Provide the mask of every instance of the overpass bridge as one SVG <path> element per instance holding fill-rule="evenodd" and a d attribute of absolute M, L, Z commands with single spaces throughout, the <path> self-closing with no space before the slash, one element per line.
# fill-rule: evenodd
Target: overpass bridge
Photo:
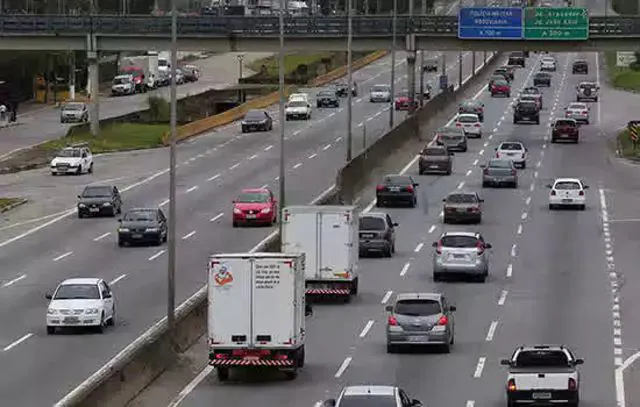
<path fill-rule="evenodd" d="M 168 49 L 171 30 L 171 18 L 142 15 L 121 16 L 117 15 L 5 15 L 0 15 L 0 50 L 85 50 L 89 52 L 117 51 L 158 50 Z M 636 51 L 640 42 L 640 16 L 590 16 L 588 24 L 588 40 L 520 40 L 488 39 L 470 40 L 458 38 L 458 16 L 419 15 L 415 16 L 396 16 L 396 46 L 400 49 L 433 50 L 486 50 L 495 51 L 528 50 L 569 51 L 622 50 Z M 178 21 L 179 49 L 186 51 L 207 50 L 217 52 L 244 51 L 278 51 L 279 21 L 278 16 L 252 17 L 179 16 Z M 348 23 L 345 16 L 285 17 L 286 48 L 291 51 L 311 51 L 315 50 L 336 51 L 346 50 Z M 356 16 L 352 17 L 353 50 L 391 49 L 394 25 L 392 16 Z"/>

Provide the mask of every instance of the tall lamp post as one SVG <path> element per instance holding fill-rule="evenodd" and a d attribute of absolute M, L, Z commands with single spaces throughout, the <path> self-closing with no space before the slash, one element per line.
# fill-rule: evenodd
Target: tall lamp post
<path fill-rule="evenodd" d="M 395 77 L 396 55 L 396 42 L 397 20 L 397 0 L 393 0 L 392 17 L 392 38 L 391 61 L 391 73 L 390 94 L 391 92 L 389 111 L 390 112 L 389 119 L 389 127 L 391 130 L 394 126 L 394 118 L 395 112 L 394 107 L 395 101 Z"/>
<path fill-rule="evenodd" d="M 279 21 L 279 97 L 280 101 L 279 108 L 280 133 L 279 186 L 279 197 L 280 201 L 278 223 L 280 236 L 283 236 L 283 225 L 282 216 L 285 205 L 285 118 L 285 91 L 284 68 L 285 62 L 284 39 L 284 16 L 287 0 L 280 0 Z"/>
<path fill-rule="evenodd" d="M 352 0 L 347 0 L 347 14 L 348 24 L 347 47 L 347 71 L 348 93 L 347 104 L 348 102 L 347 111 L 347 144 L 346 161 L 349 162 L 352 158 L 352 140 L 353 136 L 352 131 L 352 104 L 353 90 L 352 67 L 352 8 Z"/>
<path fill-rule="evenodd" d="M 167 317 L 168 329 L 172 346 L 175 346 L 175 289 L 176 249 L 176 152 L 177 130 L 177 84 L 176 80 L 177 60 L 177 13 L 176 0 L 171 0 L 171 44 L 170 48 L 171 56 L 171 77 L 170 100 L 170 151 L 169 214 L 168 237 L 168 286 Z"/>
<path fill-rule="evenodd" d="M 237 57 L 238 61 L 238 70 L 239 68 L 238 77 L 238 83 L 239 87 L 238 92 L 238 100 L 239 104 L 244 102 L 243 97 L 243 91 L 241 87 L 242 84 L 241 81 L 243 78 L 243 65 L 244 55 L 240 53 Z"/>

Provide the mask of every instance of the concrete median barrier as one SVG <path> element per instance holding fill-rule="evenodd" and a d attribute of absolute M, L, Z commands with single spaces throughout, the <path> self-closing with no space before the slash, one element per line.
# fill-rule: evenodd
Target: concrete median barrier
<path fill-rule="evenodd" d="M 206 322 L 207 296 L 206 287 L 202 287 L 199 291 L 179 306 L 176 310 L 177 332 L 175 338 L 175 349 L 171 344 L 165 317 L 124 349 L 106 364 L 62 399 L 56 403 L 54 407 L 93 407 L 97 406 L 110 407 L 123 407 L 177 360 L 178 354 L 189 348 L 206 332 Z M 454 91 L 437 96 L 411 118 L 403 122 L 378 140 L 339 171 L 336 184 L 330 187 L 309 204 L 314 205 L 327 205 L 348 203 L 367 186 L 366 182 L 371 178 L 368 173 L 409 140 L 419 137 L 418 126 L 424 126 L 434 121 L 435 117 L 451 111 L 457 108 L 457 99 L 471 86 L 477 85 L 483 78 L 480 76 L 469 80 L 461 87 Z M 277 252 L 280 248 L 280 240 L 277 231 L 270 234 L 251 251 L 255 252 Z M 495 62 L 486 64 L 478 73 L 492 69 Z"/>

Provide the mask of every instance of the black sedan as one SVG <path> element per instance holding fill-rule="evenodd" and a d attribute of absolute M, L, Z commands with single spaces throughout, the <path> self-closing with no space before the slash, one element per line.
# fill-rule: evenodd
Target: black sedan
<path fill-rule="evenodd" d="M 551 74 L 547 72 L 538 72 L 534 75 L 533 80 L 533 86 L 536 87 L 549 87 L 551 86 L 551 82 L 552 74 Z"/>
<path fill-rule="evenodd" d="M 78 197 L 77 209 L 79 218 L 83 218 L 89 216 L 97 216 L 101 215 L 114 216 L 122 211 L 122 203 L 121 196 L 116 186 L 95 185 L 85 187 L 82 193 Z"/>
<path fill-rule="evenodd" d="M 397 174 L 393 175 L 386 175 L 376 189 L 376 206 L 381 207 L 396 203 L 400 203 L 409 204 L 410 207 L 415 207 L 417 204 L 417 188 L 419 184 L 410 176 Z"/>
<path fill-rule="evenodd" d="M 269 131 L 273 129 L 273 120 L 269 114 L 266 110 L 259 110 L 255 109 L 248 111 L 241 122 L 242 133 L 245 133 L 253 131 Z"/>
<path fill-rule="evenodd" d="M 126 245 L 138 243 L 138 244 L 149 243 L 160 245 L 167 241 L 167 233 L 168 229 L 166 217 L 161 209 L 139 208 L 137 209 L 132 209 L 126 212 L 122 219 L 119 219 L 120 225 L 118 229 L 118 245 L 121 247 Z"/>
<path fill-rule="evenodd" d="M 328 90 L 324 90 L 319 92 L 316 96 L 316 104 L 317 108 L 328 107 L 333 107 L 338 108 L 340 104 L 339 99 L 335 91 Z"/>

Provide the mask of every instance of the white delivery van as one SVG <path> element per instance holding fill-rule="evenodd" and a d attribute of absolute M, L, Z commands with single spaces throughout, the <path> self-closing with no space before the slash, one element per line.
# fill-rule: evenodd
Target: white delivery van
<path fill-rule="evenodd" d="M 208 340 L 210 365 L 215 367 L 220 381 L 226 380 L 232 367 L 283 369 L 289 379 L 297 377 L 298 369 L 303 367 L 305 358 L 305 316 L 312 312 L 305 304 L 304 283 L 304 254 L 263 253 L 216 254 L 210 257 L 208 267 Z"/>
<path fill-rule="evenodd" d="M 358 272 L 357 265 L 359 253 L 358 222 L 358 216 L 355 206 L 289 206 L 283 209 L 282 245 L 281 251 L 285 253 L 304 253 L 306 262 L 305 272 L 306 278 L 306 294 L 313 296 L 345 296 L 348 301 L 351 295 L 356 295 L 358 290 Z"/>

